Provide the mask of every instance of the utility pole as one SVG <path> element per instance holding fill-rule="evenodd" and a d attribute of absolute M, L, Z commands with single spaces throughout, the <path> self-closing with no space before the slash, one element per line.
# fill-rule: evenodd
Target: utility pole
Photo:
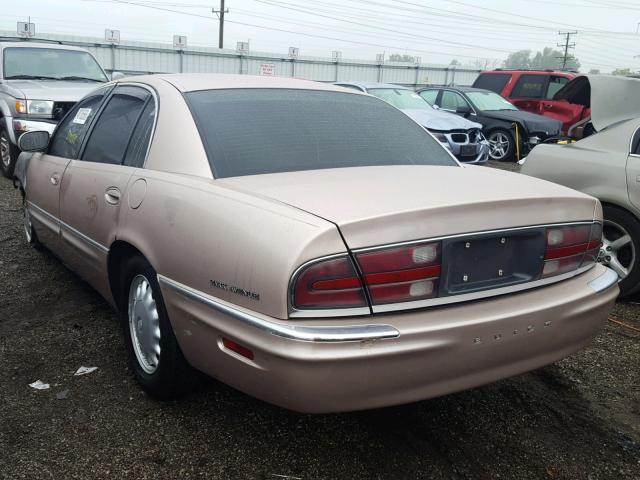
<path fill-rule="evenodd" d="M 570 57 L 569 53 L 569 49 L 575 48 L 575 43 L 570 43 L 570 37 L 577 34 L 577 31 L 569 31 L 565 32 L 559 32 L 558 35 L 565 36 L 565 40 L 564 44 L 560 43 L 557 44 L 558 47 L 564 47 L 564 55 L 561 57 L 555 57 L 562 60 L 562 65 L 561 70 L 565 71 L 567 62 Z"/>
<path fill-rule="evenodd" d="M 225 0 L 220 0 L 220 8 L 219 12 L 214 9 L 211 11 L 218 16 L 219 20 L 219 46 L 218 48 L 222 49 L 224 41 L 224 17 L 226 12 L 227 14 L 229 10 L 225 8 Z"/>

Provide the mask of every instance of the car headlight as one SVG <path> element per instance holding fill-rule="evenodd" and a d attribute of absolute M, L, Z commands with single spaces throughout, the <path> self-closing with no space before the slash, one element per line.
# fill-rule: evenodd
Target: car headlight
<path fill-rule="evenodd" d="M 53 111 L 54 102 L 47 100 L 16 100 L 15 106 L 17 113 L 40 115 L 51 115 Z"/>

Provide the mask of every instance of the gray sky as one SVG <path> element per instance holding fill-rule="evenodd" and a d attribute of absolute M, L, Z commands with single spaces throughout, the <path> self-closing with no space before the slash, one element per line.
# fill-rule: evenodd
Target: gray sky
<path fill-rule="evenodd" d="M 556 47 L 561 40 L 557 31 L 579 31 L 571 40 L 577 44 L 573 52 L 582 64 L 583 72 L 593 67 L 607 72 L 617 67 L 640 69 L 640 59 L 632 58 L 640 53 L 640 36 L 636 32 L 640 18 L 640 2 L 629 0 L 354 0 L 226 0 L 228 11 L 225 26 L 225 48 L 235 48 L 236 41 L 249 40 L 253 51 L 286 52 L 289 46 L 299 47 L 301 55 L 330 56 L 333 50 L 343 51 L 343 58 L 375 59 L 376 53 L 407 53 L 421 57 L 423 63 L 448 63 L 454 58 L 465 65 L 479 58 L 503 60 L 510 52 L 522 49 L 539 50 L 546 46 Z M 103 37 L 105 28 L 120 29 L 122 39 L 171 42 L 174 34 L 187 35 L 189 45 L 217 46 L 218 24 L 210 9 L 219 7 L 219 0 L 123 0 L 38 0 L 0 0 L 0 29 L 15 31 L 17 21 L 30 17 L 38 32 Z M 184 15 L 166 10 L 182 11 L 190 15 Z"/>

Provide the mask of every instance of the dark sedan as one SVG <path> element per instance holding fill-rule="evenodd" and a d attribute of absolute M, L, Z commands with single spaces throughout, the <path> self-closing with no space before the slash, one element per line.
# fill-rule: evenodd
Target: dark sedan
<path fill-rule="evenodd" d="M 492 91 L 468 87 L 429 87 L 416 92 L 429 103 L 443 110 L 456 113 L 483 125 L 483 132 L 490 144 L 490 157 L 495 160 L 510 160 L 518 156 L 523 156 L 534 146 L 550 138 L 561 135 L 561 122 L 543 116 L 520 110 L 507 100 Z M 515 145 L 517 137 L 519 145 Z"/>

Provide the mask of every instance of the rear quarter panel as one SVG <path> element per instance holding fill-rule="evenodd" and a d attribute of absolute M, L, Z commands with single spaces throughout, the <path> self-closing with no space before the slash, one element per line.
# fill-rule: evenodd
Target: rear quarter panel
<path fill-rule="evenodd" d="M 289 281 L 295 269 L 308 260 L 330 254 L 345 252 L 346 248 L 335 225 L 319 218 L 283 204 L 228 189 L 211 180 L 148 170 L 138 170 L 131 179 L 131 183 L 141 178 L 147 183 L 143 203 L 137 208 L 126 207 L 118 238 L 131 244 L 141 251 L 159 274 L 219 299 L 277 318 L 288 318 L 287 299 Z M 212 285 L 212 280 L 259 294 L 259 301 Z"/>
<path fill-rule="evenodd" d="M 597 198 L 602 202 L 618 205 L 634 210 L 630 203 L 627 188 L 627 176 L 626 171 L 628 140 L 624 140 L 625 135 L 616 129 L 612 129 L 587 138 L 573 144 L 565 145 L 557 145 L 543 144 L 535 147 L 529 155 L 521 170 L 521 173 L 557 183 L 591 195 Z"/>

